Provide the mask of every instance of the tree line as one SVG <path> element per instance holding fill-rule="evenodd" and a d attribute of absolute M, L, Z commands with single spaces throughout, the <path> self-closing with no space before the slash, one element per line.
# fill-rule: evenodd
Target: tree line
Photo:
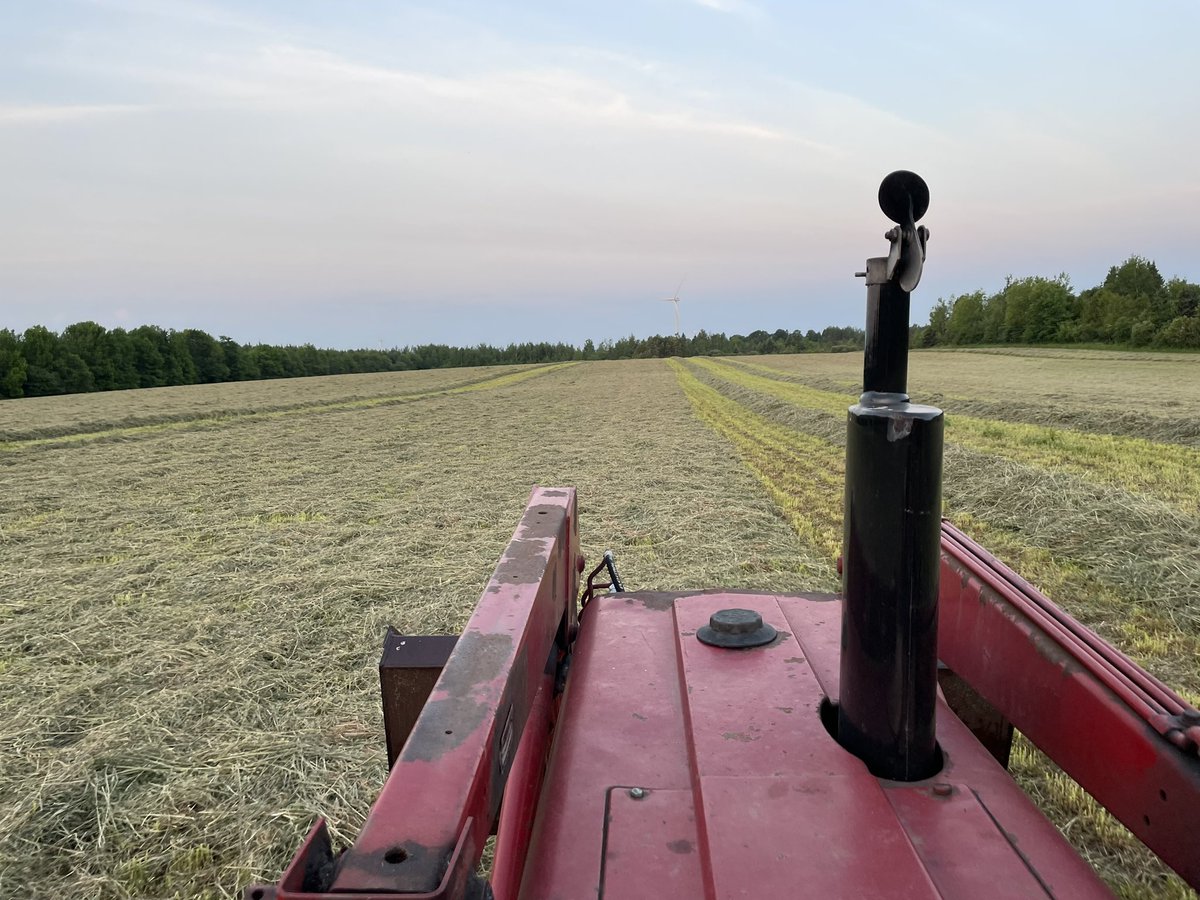
<path fill-rule="evenodd" d="M 36 325 L 19 334 L 10 329 L 0 329 L 0 399 L 70 393 L 306 376 L 560 361 L 852 350 L 861 349 L 864 337 L 862 329 L 830 327 L 820 331 L 756 331 L 748 335 L 699 332 L 692 336 L 661 336 L 585 342 L 581 348 L 565 343 L 536 342 L 516 343 L 500 348 L 484 344 L 470 347 L 429 344 L 385 350 L 338 350 L 317 348 L 311 344 L 282 346 L 263 344 L 243 345 L 226 336 L 215 338 L 200 329 L 171 330 L 151 325 L 109 329 L 89 320 L 67 326 L 60 334 Z"/>
<path fill-rule="evenodd" d="M 20 333 L 0 328 L 0 398 L 305 376 L 559 361 L 860 350 L 864 340 L 862 328 L 830 326 L 821 331 L 756 330 L 748 335 L 700 332 L 692 336 L 660 335 L 585 342 L 580 348 L 566 343 L 528 342 L 499 347 L 483 344 L 470 347 L 430 344 L 382 350 L 334 350 L 305 345 L 240 344 L 227 336 L 213 337 L 200 329 L 171 330 L 152 325 L 110 329 L 89 321 L 68 325 L 60 334 L 36 325 Z M 927 325 L 911 328 L 912 346 L 991 344 L 1103 343 L 1141 347 L 1200 348 L 1200 285 L 1177 277 L 1165 281 L 1154 262 L 1133 255 L 1120 265 L 1111 267 L 1103 283 L 1075 294 L 1068 276 L 1009 278 L 1001 291 L 989 294 L 982 290 L 937 300 Z"/>
<path fill-rule="evenodd" d="M 990 344 L 1101 343 L 1148 347 L 1200 349 L 1200 285 L 1177 277 L 1165 281 L 1154 262 L 1134 255 L 1121 264 L 1111 267 L 1102 284 L 1075 293 L 1066 274 L 1054 278 L 1030 277 L 1017 279 L 1010 277 L 999 292 L 988 294 L 982 290 L 942 299 L 933 307 L 928 325 L 914 329 L 914 346 Z"/>

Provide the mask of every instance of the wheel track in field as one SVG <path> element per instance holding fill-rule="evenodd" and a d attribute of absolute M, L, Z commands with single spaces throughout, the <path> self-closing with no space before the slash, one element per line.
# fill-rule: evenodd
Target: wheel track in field
<path fill-rule="evenodd" d="M 502 388 L 575 365 L 574 361 L 549 364 L 479 380 L 473 380 L 430 391 L 419 391 L 373 397 L 290 405 L 282 408 L 246 412 L 232 411 L 217 414 L 205 413 L 189 418 L 181 418 L 163 422 L 133 424 L 93 431 L 7 441 L 0 441 L 0 454 L 36 449 L 65 447 L 74 445 L 139 437 L 169 431 L 221 427 L 229 424 L 335 411 L 354 410 L 396 405 L 458 394 Z"/>
<path fill-rule="evenodd" d="M 1049 470 L 1070 471 L 1091 479 L 1155 497 L 1191 513 L 1200 510 L 1200 449 L 1131 437 L 1075 431 L 1052 427 L 950 414 L 946 415 L 946 440 L 967 448 Z M 758 372 L 770 372 L 777 376 L 779 371 L 748 363 L 731 364 L 698 357 L 691 363 L 722 379 L 803 408 L 844 415 L 853 398 L 843 394 L 821 390 Z"/>
<path fill-rule="evenodd" d="M 803 540 L 821 550 L 832 564 L 841 551 L 844 448 L 825 439 L 788 428 L 748 408 L 697 378 L 688 366 L 676 360 L 667 361 L 697 417 L 731 442 L 744 462 Z M 1024 788 L 1042 803 L 1078 850 L 1121 892 L 1144 897 L 1144 884 L 1128 873 L 1154 871 L 1167 896 L 1178 896 L 1183 882 L 1166 870 L 1148 850 L 1071 779 L 1051 764 L 1026 742 L 1019 742 L 1014 753 L 1014 769 Z M 1112 589 L 1096 580 L 1086 569 L 1043 548 L 1034 546 L 971 515 L 954 517 L 957 525 L 1069 608 L 1085 602 L 1123 617 L 1115 642 L 1143 664 L 1159 658 L 1155 645 L 1131 646 L 1146 630 L 1160 634 L 1172 632 L 1174 623 L 1129 604 Z M 706 360 L 690 360 L 701 372 L 716 369 Z M 1188 635 L 1193 654 L 1200 650 L 1200 641 Z M 837 413 L 845 413 L 846 401 L 839 395 Z M 1200 699 L 1185 691 L 1190 702 Z M 809 407 L 831 412 L 827 407 Z"/>

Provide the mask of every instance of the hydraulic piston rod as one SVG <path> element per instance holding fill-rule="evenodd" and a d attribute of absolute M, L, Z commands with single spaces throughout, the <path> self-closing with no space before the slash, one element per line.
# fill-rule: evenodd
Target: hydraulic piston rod
<path fill-rule="evenodd" d="M 915 225 L 928 207 L 929 192 L 923 180 L 911 172 L 894 172 L 880 185 L 880 208 L 898 225 L 886 234 L 892 246 L 888 256 L 868 259 L 866 274 L 868 297 L 863 394 L 848 416 L 843 557 L 843 608 L 838 739 L 879 777 L 907 781 L 930 777 L 941 767 L 933 728 L 937 685 L 937 622 L 943 434 L 942 410 L 910 403 L 906 392 L 910 292 L 920 279 L 928 231 Z"/>

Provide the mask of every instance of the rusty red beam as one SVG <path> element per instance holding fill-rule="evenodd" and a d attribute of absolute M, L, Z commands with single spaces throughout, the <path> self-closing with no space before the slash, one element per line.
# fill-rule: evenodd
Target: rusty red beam
<path fill-rule="evenodd" d="M 374 898 L 441 898 L 482 896 L 483 885 L 475 873 L 486 840 L 496 824 L 504 790 L 516 761 L 521 758 L 522 778 L 539 777 L 549 740 L 545 706 L 552 693 L 563 638 L 574 634 L 579 571 L 575 489 L 535 488 L 522 518 L 354 843 L 339 857 L 333 857 L 324 823 L 319 821 L 276 887 L 251 888 L 248 897 L 281 900 L 370 900 Z M 523 783 L 521 794 L 541 788 Z M 519 883 L 520 867 L 508 877 Z M 522 748 L 523 736 L 532 744 Z"/>
<path fill-rule="evenodd" d="M 939 657 L 1193 887 L 1200 888 L 1200 855 L 1196 851 L 1196 835 L 1200 833 L 1200 764 L 1193 736 L 1200 714 L 1154 678 L 1057 607 L 1007 567 L 949 523 L 943 523 L 939 629 Z"/>

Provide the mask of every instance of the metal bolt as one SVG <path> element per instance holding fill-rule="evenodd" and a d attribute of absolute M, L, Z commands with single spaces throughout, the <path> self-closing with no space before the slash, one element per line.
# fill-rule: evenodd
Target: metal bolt
<path fill-rule="evenodd" d="M 644 799 L 647 794 L 646 790 L 640 787 L 636 787 L 629 789 L 628 794 L 632 799 L 637 800 Z"/>
<path fill-rule="evenodd" d="M 713 646 L 734 649 L 755 647 L 770 643 L 776 638 L 777 634 L 773 627 L 764 623 L 761 616 L 757 611 L 743 608 L 729 608 L 720 610 L 711 615 L 708 625 L 697 629 L 696 636 L 701 642 Z"/>
<path fill-rule="evenodd" d="M 761 629 L 763 622 L 760 614 L 756 611 L 744 609 L 723 609 L 711 615 L 709 625 L 715 632 L 728 635 L 749 633 Z"/>
<path fill-rule="evenodd" d="M 947 783 L 935 783 L 931 789 L 936 796 L 945 797 L 952 795 L 953 791 L 953 787 Z"/>

